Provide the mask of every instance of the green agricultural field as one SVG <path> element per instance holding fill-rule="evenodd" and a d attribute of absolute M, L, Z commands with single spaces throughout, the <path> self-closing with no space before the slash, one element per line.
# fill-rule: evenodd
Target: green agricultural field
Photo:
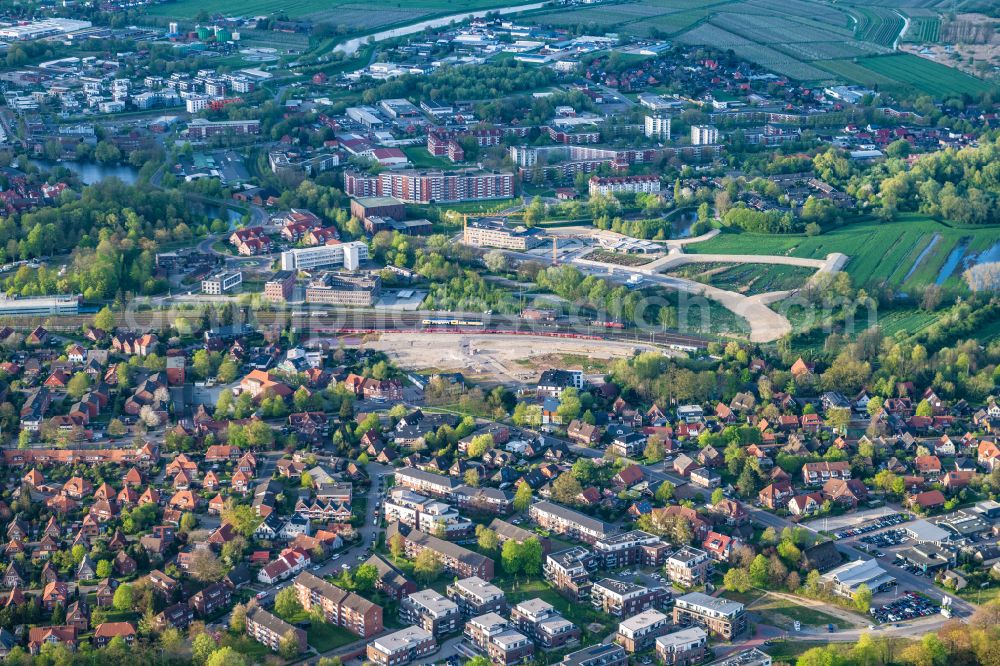
<path fill-rule="evenodd" d="M 855 26 L 855 37 L 860 40 L 871 42 L 885 46 L 892 47 L 905 25 L 904 18 L 889 8 L 871 7 L 854 7 L 851 11 L 857 22 Z"/>
<path fill-rule="evenodd" d="M 951 255 L 955 254 L 955 272 L 959 271 L 963 260 L 987 249 L 996 242 L 998 231 L 995 227 L 978 228 L 972 227 L 954 228 L 922 215 L 909 214 L 886 224 L 871 221 L 852 223 L 815 237 L 800 235 L 766 235 L 727 231 L 706 242 L 687 246 L 687 252 L 747 255 L 758 254 L 822 258 L 833 252 L 840 252 L 850 257 L 846 270 L 856 286 L 887 284 L 905 291 L 918 289 L 939 282 L 946 288 L 965 289 L 952 272 L 942 276 L 942 271 Z M 932 243 L 930 250 L 923 252 Z"/>
<path fill-rule="evenodd" d="M 911 18 L 911 22 L 910 27 L 903 36 L 902 41 L 916 43 L 935 43 L 939 40 L 941 23 L 940 19 L 935 16 L 916 16 Z"/>
<path fill-rule="evenodd" d="M 912 54 L 897 54 L 888 56 L 871 57 L 859 61 L 864 68 L 884 77 L 894 80 L 899 84 L 939 98 L 960 94 L 978 95 L 991 89 L 989 83 L 958 70 Z"/>
<path fill-rule="evenodd" d="M 731 50 L 738 56 L 791 78 L 812 83 L 851 82 L 905 96 L 928 93 L 939 98 L 954 94 L 977 94 L 988 88 L 986 82 L 952 68 L 908 54 L 892 54 L 908 17 L 912 20 L 906 41 L 933 42 L 939 39 L 940 21 L 933 6 L 941 0 L 850 0 L 858 4 L 836 4 L 807 0 L 710 0 L 701 4 L 692 0 L 621 0 L 596 6 L 568 7 L 532 12 L 522 19 L 526 22 L 558 27 L 582 26 L 586 30 L 614 31 L 629 36 L 670 38 L 685 44 Z"/>

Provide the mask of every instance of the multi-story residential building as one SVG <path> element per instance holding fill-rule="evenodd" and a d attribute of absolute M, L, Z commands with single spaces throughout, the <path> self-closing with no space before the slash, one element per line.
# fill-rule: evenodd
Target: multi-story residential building
<path fill-rule="evenodd" d="M 641 530 L 633 530 L 628 532 L 609 536 L 594 543 L 594 555 L 602 568 L 612 569 L 637 564 L 644 566 L 658 567 L 663 565 L 671 549 L 670 545 L 663 542 L 660 537 Z"/>
<path fill-rule="evenodd" d="M 465 625 L 464 634 L 476 649 L 486 654 L 493 664 L 504 666 L 530 661 L 534 653 L 534 645 L 530 639 L 520 632 L 512 628 L 506 620 L 496 613 L 492 612 L 471 618 Z"/>
<path fill-rule="evenodd" d="M 628 666 L 628 655 L 622 646 L 614 643 L 603 644 L 587 647 L 564 656 L 563 660 L 560 662 L 561 666 Z"/>
<path fill-rule="evenodd" d="M 243 278 L 242 271 L 223 271 L 203 279 L 201 284 L 202 292 L 207 295 L 220 295 L 229 292 L 242 284 Z"/>
<path fill-rule="evenodd" d="M 567 549 L 547 555 L 543 571 L 545 578 L 563 595 L 573 600 L 581 600 L 589 598 L 592 585 L 590 578 L 590 571 L 596 567 L 596 561 L 591 552 L 582 547 L 572 547 Z"/>
<path fill-rule="evenodd" d="M 421 627 L 438 637 L 458 630 L 462 617 L 458 604 L 430 588 L 410 594 L 403 599 L 400 606 L 400 618 L 404 622 Z"/>
<path fill-rule="evenodd" d="M 290 631 L 297 638 L 300 653 L 307 648 L 307 639 L 305 630 L 297 628 L 258 606 L 254 606 L 246 613 L 246 632 L 250 637 L 268 647 L 273 651 L 277 652 L 280 646 L 281 641 Z"/>
<path fill-rule="evenodd" d="M 849 461 L 839 461 L 831 462 L 823 461 L 821 462 L 812 462 L 803 464 L 802 471 L 803 482 L 807 485 L 821 485 L 832 479 L 851 480 L 851 466 Z"/>
<path fill-rule="evenodd" d="M 455 488 L 452 493 L 452 497 L 457 505 L 461 508 L 473 512 L 497 515 L 507 515 L 513 510 L 513 493 L 495 488 L 487 487 L 474 487 L 462 485 Z"/>
<path fill-rule="evenodd" d="M 729 640 L 742 633 L 746 627 L 746 616 L 743 604 L 720 597 L 713 597 L 700 592 L 693 592 L 676 598 L 673 611 L 673 620 L 675 624 L 684 625 L 693 624 L 703 627 L 711 634 Z"/>
<path fill-rule="evenodd" d="M 463 233 L 463 241 L 466 245 L 524 251 L 537 246 L 542 242 L 538 229 L 530 229 L 522 226 L 514 227 L 509 227 L 503 218 L 479 218 L 467 221 Z"/>
<path fill-rule="evenodd" d="M 208 138 L 223 135 L 248 135 L 260 133 L 260 120 L 211 121 L 201 118 L 194 118 L 188 124 L 185 134 L 191 138 Z"/>
<path fill-rule="evenodd" d="M 514 626 L 537 642 L 540 647 L 549 650 L 563 647 L 578 642 L 581 635 L 580 629 L 574 624 L 565 618 L 550 604 L 539 598 L 522 601 L 511 610 L 511 621 Z"/>
<path fill-rule="evenodd" d="M 715 126 L 709 125 L 693 125 L 691 128 L 691 144 L 696 146 L 703 145 L 713 145 L 719 143 L 719 130 Z"/>
<path fill-rule="evenodd" d="M 507 541 L 512 540 L 519 544 L 523 544 L 526 541 L 533 538 L 538 540 L 541 544 L 543 549 L 543 553 L 548 554 L 551 550 L 551 544 L 550 540 L 535 533 L 512 524 L 499 518 L 495 518 L 488 527 L 495 532 L 501 545 Z"/>
<path fill-rule="evenodd" d="M 311 611 L 315 608 L 319 608 L 330 624 L 342 627 L 361 637 L 373 636 L 383 631 L 383 611 L 381 607 L 352 592 L 348 592 L 308 572 L 301 572 L 293 583 L 300 602 L 306 611 Z"/>
<path fill-rule="evenodd" d="M 429 204 L 509 198 L 514 195 L 515 175 L 507 172 L 491 173 L 473 170 L 445 171 L 394 170 L 375 175 L 364 174 L 349 170 L 344 174 L 346 194 L 353 196 L 391 196 L 407 203 Z"/>
<path fill-rule="evenodd" d="M 293 295 L 296 275 L 295 271 L 289 270 L 281 270 L 274 273 L 269 280 L 265 282 L 263 294 L 265 299 L 272 301 L 286 301 L 291 299 Z"/>
<path fill-rule="evenodd" d="M 671 581 L 684 587 L 690 587 L 704 583 L 707 579 L 712 560 L 705 551 L 688 546 L 684 546 L 667 558 L 665 567 L 667 576 Z"/>
<path fill-rule="evenodd" d="M 383 505 L 383 513 L 387 522 L 397 521 L 403 524 L 428 533 L 439 534 L 449 539 L 457 539 L 471 535 L 474 529 L 473 523 L 463 517 L 451 506 L 439 500 L 429 498 L 403 487 L 396 487 L 391 490 Z"/>
<path fill-rule="evenodd" d="M 379 275 L 365 276 L 357 276 L 349 274 L 328 272 L 317 277 L 308 283 L 305 292 L 305 302 L 312 304 L 352 306 L 357 307 L 369 307 L 379 300 L 381 289 L 381 279 Z"/>
<path fill-rule="evenodd" d="M 378 555 L 373 555 L 365 562 L 374 565 L 378 572 L 378 577 L 375 583 L 375 589 L 380 592 L 397 601 L 401 601 L 404 597 L 416 591 L 416 584 L 411 580 L 407 578 L 405 574 L 391 563 Z"/>
<path fill-rule="evenodd" d="M 494 576 L 494 561 L 489 558 L 452 543 L 427 534 L 419 530 L 414 529 L 404 537 L 404 544 L 407 556 L 412 559 L 416 557 L 423 550 L 428 549 L 436 553 L 445 569 L 451 573 L 463 577 L 478 576 L 486 580 L 491 580 Z"/>
<path fill-rule="evenodd" d="M 542 373 L 536 386 L 536 393 L 541 396 L 559 398 L 564 390 L 568 388 L 575 388 L 582 391 L 584 384 L 582 371 L 555 369 L 547 369 Z"/>
<path fill-rule="evenodd" d="M 650 588 L 640 585 L 608 578 L 603 578 L 592 585 L 590 598 L 592 606 L 599 611 L 617 617 L 627 617 L 652 608 L 661 608 L 671 599 L 671 594 L 665 588 L 658 586 Z"/>
<path fill-rule="evenodd" d="M 692 666 L 700 662 L 704 657 L 708 636 L 706 632 L 699 627 L 692 627 L 658 637 L 655 642 L 655 651 L 659 662 L 668 666 Z"/>
<path fill-rule="evenodd" d="M 437 644 L 433 635 L 425 629 L 415 626 L 410 626 L 394 633 L 376 639 L 367 645 L 367 659 L 378 666 L 402 666 L 434 652 L 437 648 Z"/>
<path fill-rule="evenodd" d="M 189 604 L 197 613 L 203 617 L 211 615 L 216 611 L 229 605 L 231 598 L 231 591 L 229 587 L 223 583 L 214 583 L 195 593 L 189 600 Z"/>
<path fill-rule="evenodd" d="M 651 648 L 656 638 L 664 634 L 669 626 L 669 621 L 666 615 L 656 610 L 651 609 L 642 612 L 623 621 L 619 625 L 615 640 L 629 653 L 639 652 Z"/>
<path fill-rule="evenodd" d="M 447 596 L 456 603 L 465 617 L 472 617 L 491 612 L 499 613 L 506 609 L 506 598 L 502 589 L 476 576 L 472 576 L 455 582 L 449 585 L 446 590 Z"/>
<path fill-rule="evenodd" d="M 644 133 L 647 138 L 651 138 L 660 141 L 669 141 L 671 137 L 671 118 L 664 114 L 656 113 L 651 115 L 647 115 L 644 120 Z"/>
<path fill-rule="evenodd" d="M 616 527 L 581 513 L 552 502 L 541 501 L 532 504 L 529 510 L 529 515 L 538 525 L 555 533 L 565 535 L 592 544 L 617 532 Z"/>
<path fill-rule="evenodd" d="M 281 253 L 281 270 L 286 271 L 310 271 L 321 268 L 332 268 L 342 266 L 346 269 L 352 271 L 357 269 L 362 261 L 369 258 L 368 248 L 366 243 L 358 241 L 344 243 L 292 249 Z"/>
<path fill-rule="evenodd" d="M 454 479 L 450 477 L 410 467 L 396 469 L 394 474 L 395 484 L 422 493 L 443 499 L 450 499 L 453 490 L 458 485 Z"/>
<path fill-rule="evenodd" d="M 654 174 L 642 175 L 611 177 L 592 176 L 588 183 L 590 196 L 599 195 L 607 195 L 621 193 L 659 193 L 661 188 L 659 176 Z"/>

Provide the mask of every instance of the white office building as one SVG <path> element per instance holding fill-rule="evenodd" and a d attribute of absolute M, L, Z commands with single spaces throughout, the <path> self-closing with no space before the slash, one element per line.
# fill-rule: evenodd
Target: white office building
<path fill-rule="evenodd" d="M 368 259 L 368 247 L 364 242 L 358 241 L 304 248 L 298 248 L 283 252 L 281 256 L 281 270 L 294 271 L 343 266 L 349 270 L 356 270 L 361 261 Z"/>
<path fill-rule="evenodd" d="M 242 283 L 243 276 L 241 271 L 223 271 L 208 277 L 202 280 L 202 292 L 207 295 L 220 295 L 228 292 L 234 289 Z"/>

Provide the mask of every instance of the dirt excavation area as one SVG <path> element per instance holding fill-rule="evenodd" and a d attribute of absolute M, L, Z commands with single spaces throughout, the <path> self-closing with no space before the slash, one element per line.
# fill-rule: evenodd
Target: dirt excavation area
<path fill-rule="evenodd" d="M 366 348 L 382 351 L 400 366 L 422 372 L 460 372 L 470 379 L 491 383 L 534 383 L 546 368 L 579 369 L 586 374 L 601 374 L 610 361 L 631 356 L 637 351 L 656 350 L 668 355 L 672 352 L 645 343 L 571 339 L 524 335 L 506 335 L 381 333 L 377 336 L 367 336 L 364 344 Z"/>

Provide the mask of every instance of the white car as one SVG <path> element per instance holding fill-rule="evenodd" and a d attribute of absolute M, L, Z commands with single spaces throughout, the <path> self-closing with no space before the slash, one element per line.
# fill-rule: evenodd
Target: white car
<path fill-rule="evenodd" d="M 331 560 L 336 560 L 340 558 L 341 556 L 340 552 L 336 554 L 334 554 L 331 558 Z"/>
<path fill-rule="evenodd" d="M 343 563 L 341 566 L 341 568 L 345 570 L 349 569 L 349 565 L 347 563 Z"/>

